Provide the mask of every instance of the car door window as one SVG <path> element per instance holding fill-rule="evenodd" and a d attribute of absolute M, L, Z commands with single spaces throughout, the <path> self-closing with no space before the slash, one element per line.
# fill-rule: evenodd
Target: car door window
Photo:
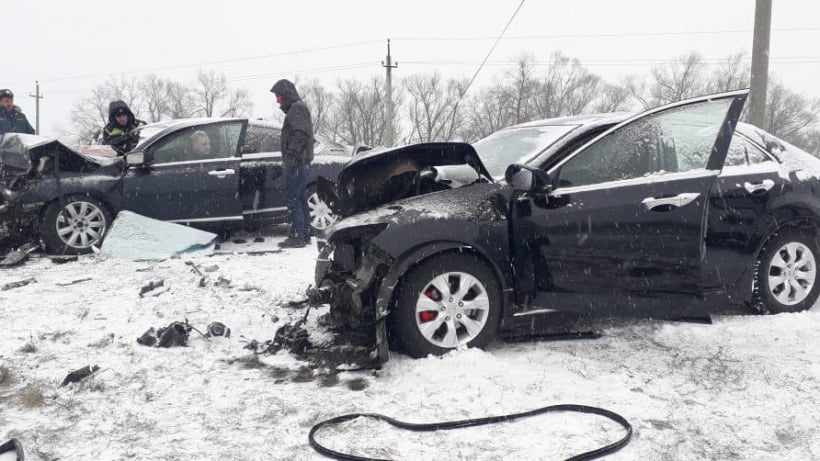
<path fill-rule="evenodd" d="M 755 144 L 741 135 L 735 134 L 729 147 L 724 165 L 727 167 L 759 164 L 770 160 L 766 154 Z"/>
<path fill-rule="evenodd" d="M 562 165 L 556 175 L 560 187 L 580 186 L 671 173 L 705 169 L 721 127 L 732 101 L 723 99 L 672 109 L 643 117 L 614 131 L 577 154 Z"/>
<path fill-rule="evenodd" d="M 186 128 L 172 134 L 158 143 L 153 149 L 154 163 L 159 164 L 177 162 L 207 160 L 231 157 L 236 155 L 243 125 L 240 121 L 233 123 L 227 123 L 204 125 Z"/>
<path fill-rule="evenodd" d="M 247 153 L 274 152 L 280 151 L 280 130 L 272 127 L 258 126 L 250 125 L 247 131 L 245 143 L 242 152 Z"/>

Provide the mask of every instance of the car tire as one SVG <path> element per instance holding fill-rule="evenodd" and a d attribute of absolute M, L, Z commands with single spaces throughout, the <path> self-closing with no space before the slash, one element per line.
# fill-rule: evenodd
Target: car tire
<path fill-rule="evenodd" d="M 465 253 L 448 253 L 429 258 L 408 272 L 403 278 L 390 320 L 391 341 L 402 351 L 413 357 L 423 357 L 429 354 L 440 355 L 460 346 L 485 347 L 495 338 L 501 311 L 501 290 L 492 270 L 479 256 Z M 466 281 L 470 286 L 462 291 L 462 286 Z"/>
<path fill-rule="evenodd" d="M 305 191 L 305 197 L 308 209 L 310 231 L 316 234 L 323 232 L 338 220 L 338 216 L 333 212 L 333 200 L 320 190 L 314 182 L 308 186 Z"/>
<path fill-rule="evenodd" d="M 100 246 L 112 221 L 112 214 L 107 205 L 101 201 L 91 197 L 82 195 L 75 195 L 56 200 L 49 205 L 44 214 L 41 232 L 41 236 L 48 252 L 52 254 L 82 254 L 91 252 L 93 247 Z"/>
<path fill-rule="evenodd" d="M 760 312 L 769 313 L 797 312 L 812 308 L 820 293 L 820 272 L 817 265 L 820 260 L 820 247 L 816 236 L 808 232 L 796 230 L 787 230 L 776 235 L 766 244 L 759 257 L 754 289 L 754 304 Z"/>

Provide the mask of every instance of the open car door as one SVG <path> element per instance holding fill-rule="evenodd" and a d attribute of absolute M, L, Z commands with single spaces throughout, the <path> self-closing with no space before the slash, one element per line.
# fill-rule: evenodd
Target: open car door
<path fill-rule="evenodd" d="M 529 283 L 534 296 L 531 307 L 605 314 L 673 318 L 702 315 L 704 311 L 702 269 L 706 212 L 709 194 L 722 166 L 748 91 L 744 90 L 669 104 L 638 115 L 608 130 L 566 157 L 548 171 L 554 187 L 548 198 L 528 197 L 514 209 L 512 242 L 516 269 L 532 275 L 520 283 Z"/>

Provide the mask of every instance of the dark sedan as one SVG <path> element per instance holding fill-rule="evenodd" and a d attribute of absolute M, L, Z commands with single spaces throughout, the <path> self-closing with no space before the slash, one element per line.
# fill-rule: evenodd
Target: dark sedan
<path fill-rule="evenodd" d="M 716 311 L 791 312 L 810 308 L 818 298 L 817 268 L 820 210 L 820 160 L 756 128 L 738 122 L 747 90 L 682 101 L 637 115 L 607 114 L 544 120 L 506 128 L 473 145 L 455 143 L 421 144 L 363 156 L 352 161 L 339 175 L 339 211 L 346 216 L 328 231 L 328 244 L 319 257 L 316 282 L 331 305 L 331 321 L 375 334 L 382 361 L 389 341 L 414 357 L 442 353 L 459 346 L 484 346 L 499 334 L 531 332 L 555 311 L 673 319 L 703 318 Z"/>
<path fill-rule="evenodd" d="M 279 127 L 270 123 L 240 119 L 189 119 L 156 123 L 142 127 L 140 144 L 126 156 L 113 158 L 76 152 L 54 139 L 27 135 L 9 134 L 0 138 L 0 237 L 27 235 L 39 235 L 49 251 L 56 254 L 86 252 L 100 243 L 118 210 L 129 210 L 149 217 L 218 231 L 285 221 L 288 216 L 284 191 L 282 160 L 279 150 Z M 333 146 L 319 143 L 309 177 L 306 195 L 314 228 L 321 231 L 334 222 L 335 217 L 317 190 L 317 184 L 331 184 L 326 178 L 334 179 L 350 157 Z"/>

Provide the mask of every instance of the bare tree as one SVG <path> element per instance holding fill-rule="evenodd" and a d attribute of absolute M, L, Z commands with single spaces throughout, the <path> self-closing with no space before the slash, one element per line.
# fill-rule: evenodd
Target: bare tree
<path fill-rule="evenodd" d="M 740 51 L 731 55 L 727 56 L 720 66 L 709 75 L 706 85 L 706 93 L 718 93 L 731 91 L 750 87 L 751 70 L 747 60 L 747 53 Z"/>
<path fill-rule="evenodd" d="M 170 119 L 187 118 L 192 116 L 197 112 L 196 105 L 193 96 L 193 91 L 190 87 L 178 82 L 167 82 L 166 87 L 167 110 L 166 114 Z"/>
<path fill-rule="evenodd" d="M 444 81 L 439 72 L 431 74 L 416 74 L 406 78 L 403 82 L 409 97 L 407 111 L 411 128 L 408 140 L 412 142 L 420 142 L 443 141 L 451 140 L 460 129 L 463 122 L 463 115 L 459 113 L 457 106 L 466 83 L 452 79 Z"/>
<path fill-rule="evenodd" d="M 337 102 L 333 107 L 332 120 L 330 127 L 334 139 L 352 145 L 362 143 L 374 146 L 383 145 L 384 119 L 384 79 L 379 76 L 374 76 L 368 82 L 363 83 L 354 79 L 340 80 L 337 84 L 338 93 Z"/>
<path fill-rule="evenodd" d="M 648 81 L 632 78 L 628 80 L 628 86 L 634 98 L 638 100 L 644 109 L 648 109 L 673 102 L 708 93 L 707 81 L 701 56 L 693 51 L 676 59 L 669 63 L 662 64 L 651 69 Z"/>
<path fill-rule="evenodd" d="M 222 109 L 220 115 L 222 117 L 244 117 L 249 115 L 253 108 L 253 104 L 250 98 L 248 88 L 241 88 L 228 91 L 227 101 Z"/>
<path fill-rule="evenodd" d="M 816 124 L 820 115 L 820 99 L 808 99 L 790 90 L 774 79 L 770 79 L 770 85 L 768 90 L 766 122 L 765 130 L 788 141 L 800 138 L 801 132 Z"/>
<path fill-rule="evenodd" d="M 168 82 L 153 74 L 148 74 L 141 79 L 138 84 L 138 88 L 141 93 L 146 107 L 148 122 L 156 122 L 161 120 L 162 116 L 168 112 L 169 106 L 168 93 L 167 88 Z"/>
<path fill-rule="evenodd" d="M 317 80 L 314 79 L 301 82 L 297 81 L 296 84 L 298 91 L 310 111 L 314 128 L 314 132 L 328 137 L 332 137 L 332 122 L 330 119 L 332 116 L 332 107 L 335 101 L 335 96 L 331 93 Z"/>
<path fill-rule="evenodd" d="M 525 122 L 532 119 L 532 103 L 539 86 L 535 76 L 534 57 L 532 54 L 525 54 L 518 58 L 515 69 L 508 70 L 505 74 L 510 83 L 504 86 L 504 92 L 510 104 L 512 123 L 516 124 Z"/>
<path fill-rule="evenodd" d="M 629 83 L 628 81 L 618 85 L 602 83 L 600 93 L 592 105 L 592 112 L 601 113 L 623 111 L 628 111 L 632 109 L 635 104 L 630 91 Z"/>
<path fill-rule="evenodd" d="M 559 52 L 555 52 L 551 57 L 547 75 L 538 87 L 533 101 L 535 115 L 539 118 L 550 118 L 560 116 L 584 113 L 596 98 L 600 84 L 600 77 L 591 73 L 582 66 L 579 60 L 565 56 Z"/>
<path fill-rule="evenodd" d="M 217 104 L 226 97 L 227 91 L 227 79 L 224 74 L 219 74 L 215 71 L 206 71 L 200 70 L 197 74 L 197 81 L 196 86 L 193 91 L 193 95 L 198 112 L 203 116 L 208 117 L 214 116 Z"/>
<path fill-rule="evenodd" d="M 466 142 L 474 142 L 500 129 L 512 124 L 511 112 L 509 108 L 508 94 L 500 82 L 494 86 L 480 90 L 477 94 L 469 98 L 466 103 L 465 112 L 466 121 L 459 136 Z"/>

